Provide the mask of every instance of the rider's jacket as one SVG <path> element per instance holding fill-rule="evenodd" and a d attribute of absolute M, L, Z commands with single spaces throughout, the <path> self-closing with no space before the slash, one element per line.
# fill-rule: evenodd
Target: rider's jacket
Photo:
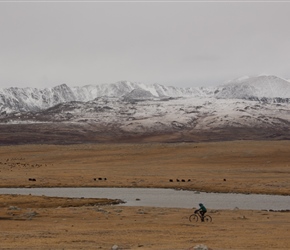
<path fill-rule="evenodd" d="M 204 205 L 200 205 L 200 210 L 204 211 L 202 212 L 207 212 L 207 210 Z"/>

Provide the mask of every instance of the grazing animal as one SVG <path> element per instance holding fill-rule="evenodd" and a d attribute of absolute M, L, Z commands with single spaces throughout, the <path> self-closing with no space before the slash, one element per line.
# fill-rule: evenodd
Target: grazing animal
<path fill-rule="evenodd" d="M 191 182 L 191 179 L 188 179 L 188 182 Z"/>
<path fill-rule="evenodd" d="M 175 180 L 178 182 L 180 182 L 180 180 L 178 179 Z"/>
<path fill-rule="evenodd" d="M 173 182 L 172 178 L 171 180 L 170 178 L 169 182 Z"/>
<path fill-rule="evenodd" d="M 105 180 L 106 182 L 107 178 L 103 178 L 99 177 L 100 178 L 96 178 L 92 179 L 95 181 L 100 180 Z"/>
<path fill-rule="evenodd" d="M 182 182 L 185 182 L 184 178 L 183 180 L 182 178 Z"/>

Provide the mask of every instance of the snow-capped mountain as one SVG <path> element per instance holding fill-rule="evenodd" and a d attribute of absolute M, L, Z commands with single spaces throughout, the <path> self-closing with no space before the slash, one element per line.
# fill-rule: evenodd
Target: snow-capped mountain
<path fill-rule="evenodd" d="M 27 111 L 35 111 L 48 108 L 60 103 L 64 102 L 75 101 L 75 94 L 67 85 L 63 84 L 52 88 L 41 89 L 33 88 L 14 88 L 14 87 L 6 89 L 0 89 L 0 113 L 3 112 L 10 113 L 16 111 L 24 112 Z"/>
<path fill-rule="evenodd" d="M 239 99 L 262 100 L 273 100 L 290 99 L 290 84 L 287 80 L 274 76 L 259 76 L 257 77 L 246 77 L 231 81 L 226 84 L 221 86 L 215 93 L 215 97 L 221 99 Z"/>
<path fill-rule="evenodd" d="M 49 108 L 61 103 L 76 101 L 86 102 L 102 96 L 125 98 L 132 98 L 138 94 L 138 99 L 173 97 L 214 97 L 220 99 L 241 99 L 281 102 L 289 102 L 290 98 L 290 83 L 283 79 L 273 76 L 260 76 L 258 77 L 246 77 L 231 81 L 226 84 L 213 88 L 181 88 L 169 86 L 165 86 L 158 84 L 152 84 L 148 85 L 140 83 L 135 83 L 124 81 L 110 84 L 90 85 L 79 87 L 70 87 L 64 84 L 51 88 L 40 89 L 34 88 L 16 88 L 0 89 L 0 113 L 22 112 L 29 111 L 37 111 Z"/>
<path fill-rule="evenodd" d="M 71 143 L 109 141 L 196 141 L 250 139 L 290 139 L 290 82 L 274 76 L 260 76 L 255 78 L 245 77 L 227 83 L 215 88 L 185 88 L 169 87 L 156 84 L 148 85 L 138 83 L 124 82 L 102 85 L 91 85 L 71 88 L 64 84 L 56 87 L 41 90 L 33 88 L 12 88 L 0 90 L 0 144 L 11 143 Z"/>
<path fill-rule="evenodd" d="M 70 87 L 65 84 L 60 85 L 53 88 L 38 89 L 36 88 L 16 88 L 0 89 L 0 113 L 10 113 L 16 111 L 36 111 L 48 108 L 60 103 L 75 101 L 79 101 L 86 102 L 102 96 L 115 97 L 129 96 L 129 93 L 139 91 L 139 100 L 141 92 L 144 94 L 143 99 L 150 93 L 155 97 L 179 97 L 202 96 L 209 96 L 214 92 L 210 89 L 202 88 L 180 88 L 155 84 L 148 85 L 140 83 L 134 83 L 126 81 L 122 81 L 117 83 L 97 85 L 89 85 L 81 87 Z"/>

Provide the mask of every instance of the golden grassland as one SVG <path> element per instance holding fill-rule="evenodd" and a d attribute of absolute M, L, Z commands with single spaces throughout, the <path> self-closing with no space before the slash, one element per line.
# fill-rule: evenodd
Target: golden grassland
<path fill-rule="evenodd" d="M 205 191 L 274 194 L 290 195 L 290 141 L 235 141 L 231 142 L 152 144 L 86 144 L 61 146 L 57 145 L 36 145 L 4 146 L 0 147 L 0 187 L 67 187 L 153 187 L 176 188 Z M 1 195 L 0 200 L 0 249 L 109 249 L 116 244 L 122 249 L 189 249 L 198 244 L 204 244 L 213 249 L 289 249 L 290 213 L 246 210 L 209 210 L 213 218 L 213 223 L 190 223 L 187 218 L 194 210 L 175 208 L 134 207 L 110 205 L 111 200 L 102 199 L 75 199 L 9 195 Z M 31 217 L 31 211 L 35 212 Z"/>

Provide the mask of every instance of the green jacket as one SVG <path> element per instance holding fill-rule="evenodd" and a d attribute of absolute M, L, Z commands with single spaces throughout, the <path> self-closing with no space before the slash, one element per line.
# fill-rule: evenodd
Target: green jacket
<path fill-rule="evenodd" d="M 204 211 L 202 212 L 207 212 L 207 210 L 204 205 L 200 205 L 200 209 L 198 209 Z"/>

